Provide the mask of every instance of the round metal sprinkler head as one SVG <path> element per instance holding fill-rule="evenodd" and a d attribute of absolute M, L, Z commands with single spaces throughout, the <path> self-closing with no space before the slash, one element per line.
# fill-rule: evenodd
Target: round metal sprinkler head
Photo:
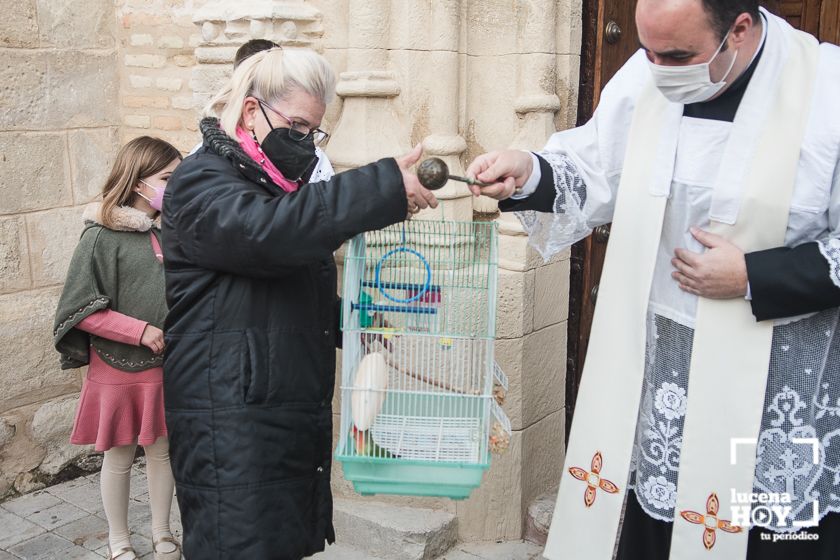
<path fill-rule="evenodd" d="M 426 188 L 430 190 L 437 190 L 445 186 L 449 179 L 449 172 L 448 167 L 442 159 L 438 158 L 429 158 L 420 163 L 417 170 L 417 176 L 421 184 Z"/>

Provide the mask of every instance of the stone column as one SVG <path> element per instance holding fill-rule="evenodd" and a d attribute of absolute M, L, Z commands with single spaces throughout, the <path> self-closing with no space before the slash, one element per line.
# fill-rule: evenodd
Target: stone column
<path fill-rule="evenodd" d="M 264 38 L 285 46 L 310 47 L 320 51 L 323 32 L 320 12 L 303 0 L 252 0 L 248 2 L 231 2 L 227 0 L 212 0 L 194 13 L 193 22 L 201 29 L 201 40 L 195 52 L 198 65 L 193 70 L 191 84 L 195 105 L 198 109 L 217 92 L 231 74 L 235 52 L 243 44 L 251 39 Z"/>
<path fill-rule="evenodd" d="M 557 27 L 557 3 L 553 0 L 533 0 L 528 7 L 520 12 L 519 31 L 517 35 L 519 56 L 517 73 L 519 95 L 516 99 L 514 108 L 520 120 L 518 133 L 510 146 L 518 149 L 535 150 L 543 146 L 550 135 L 555 132 L 554 114 L 560 109 L 560 101 L 557 94 L 557 82 L 555 70 L 557 55 L 557 48 L 555 35 Z"/>
<path fill-rule="evenodd" d="M 569 260 L 567 251 L 546 263 L 528 243 L 528 239 L 518 220 L 509 213 L 498 217 L 500 251 L 496 359 L 510 379 L 510 388 L 504 408 L 511 420 L 514 433 L 507 456 L 495 457 L 482 485 L 469 500 L 457 506 L 461 537 L 466 540 L 512 539 L 521 537 L 527 508 L 534 499 L 558 484 L 564 456 L 565 412 L 565 371 L 567 330 Z M 511 80 L 516 89 L 511 109 L 517 112 L 509 146 L 516 149 L 538 150 L 555 130 L 555 114 L 561 107 L 556 76 L 558 28 L 569 25 L 567 18 L 558 16 L 558 4 L 553 0 L 532 0 L 520 4 L 515 13 L 515 78 Z M 487 212 L 497 209 L 495 201 L 481 197 L 474 203 L 477 210 Z"/>
<path fill-rule="evenodd" d="M 452 174 L 464 176 L 462 157 L 467 147 L 466 142 L 459 132 L 461 100 L 461 70 L 459 48 L 461 36 L 460 32 L 461 18 L 460 1 L 446 2 L 433 2 L 429 4 L 428 24 L 421 37 L 427 41 L 428 56 L 421 63 L 428 66 L 426 74 L 433 80 L 428 86 L 431 93 L 428 99 L 428 128 L 431 133 L 423 139 L 424 157 L 438 157 L 444 160 Z M 463 183 L 451 181 L 435 194 L 442 203 L 436 212 L 427 212 L 423 217 L 429 219 L 438 219 L 441 215 L 448 220 L 472 221 L 473 203 L 471 193 Z"/>
<path fill-rule="evenodd" d="M 395 109 L 394 100 L 402 92 L 395 73 L 389 70 L 388 49 L 391 10 L 389 0 L 348 0 L 348 34 L 347 71 L 341 74 L 336 93 L 343 99 L 342 112 L 331 137 L 327 151 L 334 167 L 339 171 L 357 167 L 379 158 L 400 155 L 410 150 L 408 130 Z"/>

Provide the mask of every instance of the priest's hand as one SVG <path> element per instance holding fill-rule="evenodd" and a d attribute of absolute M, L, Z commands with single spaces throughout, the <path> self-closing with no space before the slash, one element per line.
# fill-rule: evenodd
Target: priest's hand
<path fill-rule="evenodd" d="M 533 159 L 529 153 L 519 150 L 501 150 L 487 153 L 477 157 L 469 166 L 466 171 L 467 177 L 474 178 L 484 183 L 489 183 L 489 186 L 469 185 L 471 192 L 476 196 L 482 195 L 499 200 L 504 200 L 508 198 L 529 179 L 533 171 Z"/>
<path fill-rule="evenodd" d="M 705 253 L 700 254 L 684 249 L 676 249 L 672 264 L 677 270 L 671 274 L 682 290 L 695 295 L 712 299 L 727 299 L 746 296 L 748 279 L 745 259 L 743 251 L 722 237 L 693 227 L 690 232 L 700 243 L 708 249 Z"/>

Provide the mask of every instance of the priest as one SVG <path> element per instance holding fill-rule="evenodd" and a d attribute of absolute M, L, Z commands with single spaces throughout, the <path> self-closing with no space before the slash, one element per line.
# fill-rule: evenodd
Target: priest
<path fill-rule="evenodd" d="M 840 47 L 819 43 L 758 6 L 757 0 L 638 0 L 636 18 L 641 48 L 605 87 L 593 118 L 583 126 L 555 134 L 539 153 L 504 150 L 478 156 L 466 173 L 490 185 L 473 191 L 500 200 L 500 210 L 517 212 L 535 247 L 546 259 L 586 236 L 598 225 L 613 222 L 591 337 L 546 554 L 549 559 L 610 560 L 617 546 L 619 560 L 837 559 L 840 553 L 840 198 Z"/>

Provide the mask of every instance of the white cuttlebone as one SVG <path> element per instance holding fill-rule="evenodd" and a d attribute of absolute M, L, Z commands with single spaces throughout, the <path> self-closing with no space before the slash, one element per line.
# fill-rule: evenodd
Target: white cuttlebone
<path fill-rule="evenodd" d="M 356 372 L 351 399 L 351 406 L 353 422 L 357 429 L 362 432 L 367 431 L 373 424 L 383 405 L 388 385 L 388 367 L 384 356 L 379 352 L 374 352 L 364 357 L 359 364 Z"/>

